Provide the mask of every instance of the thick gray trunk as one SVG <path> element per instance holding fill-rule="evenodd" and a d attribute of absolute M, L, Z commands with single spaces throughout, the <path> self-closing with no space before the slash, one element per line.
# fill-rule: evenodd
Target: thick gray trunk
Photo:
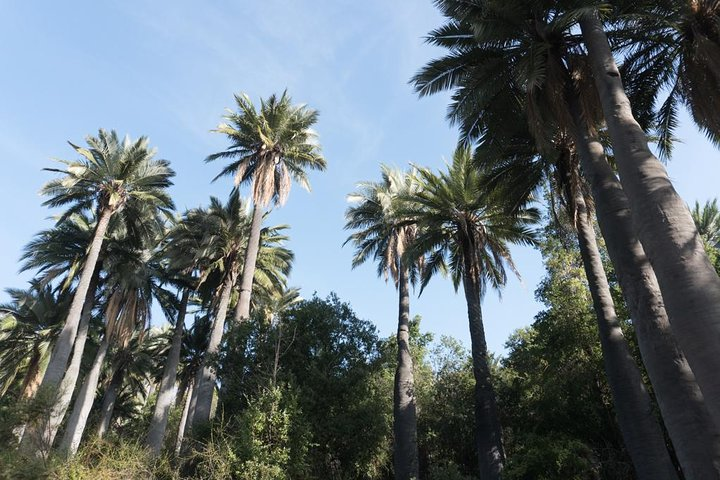
<path fill-rule="evenodd" d="M 58 388 L 65 374 L 67 365 L 76 336 L 86 298 L 101 249 L 106 231 L 112 214 L 112 210 L 105 210 L 100 215 L 81 275 L 64 325 L 55 345 L 41 385 L 41 389 L 50 391 Z"/>
<path fill-rule="evenodd" d="M 183 443 L 184 436 L 188 418 L 190 409 L 191 400 L 193 396 L 193 390 L 194 382 L 190 381 L 185 400 L 182 414 L 178 428 L 175 449 L 175 454 L 180 455 Z"/>
<path fill-rule="evenodd" d="M 157 399 L 146 442 L 153 456 L 157 457 L 160 453 L 165 435 L 169 414 L 173 402 L 177 373 L 181 350 L 184 322 L 190 290 L 186 288 L 183 293 L 177 317 L 170 350 L 167 357 Z"/>
<path fill-rule="evenodd" d="M 113 374 L 110 382 L 103 396 L 100 414 L 101 412 L 101 419 L 98 426 L 97 435 L 101 440 L 107 432 L 109 428 L 113 413 L 118 393 L 122 385 L 124 376 L 124 368 L 118 367 Z"/>
<path fill-rule="evenodd" d="M 399 307 L 397 341 L 398 345 L 396 370 L 394 384 L 394 472 L 396 480 L 410 480 L 419 478 L 417 438 L 417 425 L 413 362 L 410 352 L 409 341 L 409 293 L 407 269 L 400 268 L 398 285 L 399 299 Z"/>
<path fill-rule="evenodd" d="M 639 480 L 678 480 L 678 476 L 670 458 L 659 422 L 653 412 L 650 397 L 643 383 L 641 373 L 632 356 L 625 338 L 620 327 L 593 228 L 588 219 L 588 213 L 582 196 L 575 199 L 578 207 L 577 224 L 579 246 L 596 316 L 605 369 L 612 395 L 618 422 L 626 448 L 631 458 Z"/>
<path fill-rule="evenodd" d="M 252 292 L 252 288 L 256 265 L 257 258 L 260 246 L 260 236 L 262 227 L 263 211 L 261 207 L 254 205 L 250 234 L 245 254 L 242 273 L 240 283 L 240 291 L 238 303 L 235 312 L 235 319 L 237 323 L 244 319 L 248 319 L 250 315 L 250 305 Z"/>
<path fill-rule="evenodd" d="M 95 399 L 96 392 L 103 363 L 108 349 L 108 343 L 107 338 L 104 338 L 101 343 L 92 365 L 91 369 L 86 376 L 81 388 L 75 400 L 70 418 L 69 417 L 63 437 L 59 446 L 59 450 L 71 458 L 76 453 L 83 435 L 89 414 Z"/>
<path fill-rule="evenodd" d="M 54 402 L 46 418 L 40 423 L 27 428 L 24 433 L 22 441 L 23 448 L 33 448 L 42 452 L 47 452 L 51 448 L 58 430 L 64 418 L 73 396 L 80 370 L 94 304 L 94 298 L 99 280 L 100 269 L 98 264 L 89 289 L 90 294 L 86 296 L 85 303 L 73 348 L 72 356 L 59 388 Z"/>
<path fill-rule="evenodd" d="M 191 428 L 209 422 L 211 416 L 212 402 L 216 379 L 216 374 L 212 365 L 215 356 L 219 350 L 224 330 L 228 307 L 231 295 L 236 279 L 233 261 L 229 261 L 227 266 L 228 270 L 225 280 L 213 323 L 210 337 L 203 361 L 196 380 L 196 402 L 191 421 Z"/>
<path fill-rule="evenodd" d="M 634 228 L 657 277 L 673 332 L 692 369 L 716 424 L 720 425 L 720 329 L 720 279 L 708 259 L 687 206 L 674 189 L 663 166 L 648 148 L 646 136 L 634 118 L 602 25 L 596 12 L 582 17 L 580 24 L 600 97 L 623 187 L 630 203 Z"/>
<path fill-rule="evenodd" d="M 591 185 L 596 204 L 598 222 L 632 319 L 643 361 L 654 390 L 661 413 L 686 480 L 720 479 L 720 433 L 711 418 L 698 385 L 685 357 L 678 347 L 672 333 L 655 275 L 633 230 L 627 198 L 611 167 L 606 161 L 603 145 L 585 128 L 577 106 L 572 113 L 577 127 L 575 140 L 585 176 Z"/>
<path fill-rule="evenodd" d="M 478 272 L 477 267 L 476 255 L 469 246 L 464 246 L 464 263 L 463 284 L 467 305 L 470 333 L 473 370 L 475 381 L 474 397 L 475 403 L 475 429 L 476 451 L 478 458 L 479 478 L 483 480 L 497 480 L 501 479 L 505 461 L 505 455 L 502 440 L 502 434 L 495 392 L 492 384 L 490 367 L 482 316 L 480 293 L 480 285 L 471 272 Z"/>

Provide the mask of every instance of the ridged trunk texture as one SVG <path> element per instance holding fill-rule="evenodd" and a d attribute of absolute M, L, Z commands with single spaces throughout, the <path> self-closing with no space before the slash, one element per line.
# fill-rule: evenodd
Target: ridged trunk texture
<path fill-rule="evenodd" d="M 185 317 L 190 293 L 190 289 L 185 288 L 183 292 L 174 330 L 171 347 L 165 364 L 154 411 L 147 437 L 146 442 L 153 456 L 157 457 L 161 452 L 170 410 L 173 404 L 178 365 L 180 358 Z"/>
<path fill-rule="evenodd" d="M 398 285 L 399 301 L 397 340 L 398 345 L 397 356 L 397 365 L 395 373 L 394 384 L 394 473 L 396 480 L 410 480 L 419 478 L 417 435 L 417 425 L 413 361 L 410 353 L 409 338 L 409 296 L 408 273 L 406 269 L 401 267 L 399 273 Z"/>
<path fill-rule="evenodd" d="M 474 396 L 475 429 L 476 451 L 478 458 L 479 480 L 500 480 L 505 461 L 505 455 L 502 440 L 502 434 L 495 392 L 492 384 L 487 347 L 483 323 L 480 294 L 481 290 L 479 280 L 471 271 L 479 274 L 478 263 L 475 253 L 470 246 L 463 246 L 464 263 L 463 284 L 467 307 L 470 332 L 473 372 L 475 381 Z"/>
<path fill-rule="evenodd" d="M 720 337 L 720 279 L 707 257 L 700 237 L 685 203 L 675 191 L 664 167 L 649 150 L 646 136 L 634 117 L 602 25 L 597 12 L 582 16 L 580 24 L 613 147 L 622 186 L 630 204 L 634 229 L 652 266 L 659 284 L 673 332 L 692 369 L 716 424 L 720 425 Z"/>
<path fill-rule="evenodd" d="M 43 371 L 41 369 L 41 364 L 42 356 L 39 350 L 35 348 L 22 383 L 21 392 L 21 398 L 26 399 L 33 398 L 41 383 Z"/>
<path fill-rule="evenodd" d="M 98 426 L 97 433 L 98 438 L 102 439 L 107 432 L 109 428 L 118 394 L 123 382 L 124 376 L 124 370 L 122 367 L 118 367 L 114 372 L 103 396 L 100 412 L 101 418 Z"/>
<path fill-rule="evenodd" d="M 679 480 L 666 446 L 661 427 L 653 411 L 650 397 L 643 383 L 640 371 L 633 358 L 617 318 L 611 293 L 596 240 L 594 229 L 588 218 L 588 213 L 582 196 L 576 199 L 578 240 L 582 259 L 596 315 L 605 369 L 612 396 L 618 422 L 626 448 L 631 458 L 639 480 Z"/>
<path fill-rule="evenodd" d="M 89 414 L 93 405 L 101 371 L 108 349 L 108 343 L 107 338 L 104 338 L 101 343 L 97 352 L 91 368 L 84 380 L 81 388 L 74 402 L 72 413 L 68 420 L 63 437 L 59 446 L 59 450 L 69 457 L 74 456 L 82 439 Z"/>
<path fill-rule="evenodd" d="M 260 245 L 260 236 L 262 227 L 263 215 L 263 209 L 257 205 L 254 205 L 249 238 L 245 253 L 242 273 L 240 283 L 240 291 L 238 303 L 235 312 L 235 321 L 239 322 L 244 319 L 248 319 L 250 315 L 250 306 L 253 282 Z"/>
<path fill-rule="evenodd" d="M 642 358 L 655 393 L 661 413 L 686 480 L 720 479 L 720 433 L 712 420 L 689 364 L 675 341 L 654 272 L 633 230 L 628 200 L 618 180 L 606 159 L 602 144 L 584 125 L 577 105 L 572 111 L 576 128 L 574 136 L 584 175 L 591 185 L 596 204 L 596 213 L 599 225 L 631 316 Z"/>
<path fill-rule="evenodd" d="M 192 428 L 209 422 L 211 415 L 212 403 L 216 378 L 216 374 L 211 364 L 213 358 L 218 352 L 221 344 L 229 302 L 236 279 L 234 260 L 230 259 L 226 267 L 228 271 L 225 280 L 213 323 L 210 337 L 203 361 L 198 373 L 195 383 L 196 404 L 189 423 Z"/>
<path fill-rule="evenodd" d="M 71 359 L 60 384 L 56 398 L 47 416 L 41 423 L 28 427 L 24 432 L 22 442 L 23 448 L 33 448 L 45 453 L 51 448 L 58 430 L 64 418 L 73 396 L 80 370 L 94 304 L 95 293 L 99 280 L 101 266 L 98 262 L 91 283 L 85 301 L 73 348 Z"/>
<path fill-rule="evenodd" d="M 76 336 L 86 298 L 102 246 L 103 242 L 113 211 L 106 208 L 100 215 L 78 284 L 75 291 L 69 312 L 62 330 L 57 340 L 41 385 L 41 389 L 48 390 L 56 390 L 63 379 Z"/>

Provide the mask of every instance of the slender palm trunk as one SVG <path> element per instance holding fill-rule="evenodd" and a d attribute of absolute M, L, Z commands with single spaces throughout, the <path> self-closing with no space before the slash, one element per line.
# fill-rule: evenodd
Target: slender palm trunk
<path fill-rule="evenodd" d="M 617 178 L 606 160 L 602 143 L 585 127 L 576 105 L 572 109 L 576 131 L 574 135 L 584 174 L 590 183 L 596 203 L 596 211 L 598 222 L 632 319 L 642 358 L 654 390 L 661 413 L 686 480 L 720 479 L 720 432 L 711 418 L 698 385 L 685 357 L 674 339 L 655 275 L 633 230 L 627 198 Z"/>
<path fill-rule="evenodd" d="M 190 425 L 194 427 L 209 422 L 211 414 L 213 396 L 216 378 L 216 374 L 211 364 L 219 350 L 224 330 L 228 307 L 231 295 L 236 279 L 234 260 L 230 259 L 227 264 L 228 272 L 225 278 L 223 288 L 216 312 L 209 341 L 201 367 L 198 372 L 196 382 L 196 403 Z"/>
<path fill-rule="evenodd" d="M 237 323 L 244 319 L 248 319 L 250 315 L 250 305 L 253 282 L 260 245 L 260 236 L 262 227 L 263 213 L 263 209 L 255 203 L 253 210 L 250 233 L 244 259 L 243 268 L 240 283 L 240 293 L 238 303 L 235 312 L 235 319 Z"/>
<path fill-rule="evenodd" d="M 108 341 L 105 336 L 101 343 L 92 365 L 91 369 L 86 376 L 84 381 L 75 401 L 71 415 L 68 420 L 64 434 L 59 447 L 60 451 L 70 457 L 76 453 L 83 435 L 89 414 L 93 405 L 101 371 L 108 349 Z"/>
<path fill-rule="evenodd" d="M 101 416 L 97 431 L 98 438 L 102 439 L 107 432 L 109 428 L 118 394 L 123 382 L 124 376 L 124 369 L 122 366 L 118 366 L 113 374 L 110 382 L 103 396 L 100 412 Z"/>
<path fill-rule="evenodd" d="M 190 405 L 193 395 L 193 391 L 194 381 L 191 380 L 189 385 L 187 391 L 182 414 L 178 428 L 175 449 L 175 454 L 179 455 L 181 451 L 186 427 L 190 409 Z"/>
<path fill-rule="evenodd" d="M 578 207 L 577 220 L 578 239 L 583 263 L 596 315 L 605 369 L 612 395 L 619 426 L 622 433 L 625 445 L 632 460 L 639 480 L 678 480 L 678 476 L 670 458 L 659 422 L 653 411 L 650 397 L 643 383 L 640 371 L 633 358 L 618 322 L 610 289 L 597 245 L 594 229 L 588 218 L 588 213 L 582 196 L 575 199 Z"/>
<path fill-rule="evenodd" d="M 41 368 L 42 356 L 36 345 L 29 363 L 28 368 L 23 380 L 21 390 L 21 398 L 26 399 L 33 398 L 42 380 L 42 375 L 43 373 Z"/>
<path fill-rule="evenodd" d="M 170 409 L 172 407 L 178 367 L 182 342 L 184 321 L 190 293 L 190 289 L 186 288 L 183 293 L 177 317 L 170 350 L 167 357 L 152 420 L 150 426 L 146 441 L 152 455 L 156 457 L 160 454 L 166 430 Z"/>
<path fill-rule="evenodd" d="M 89 290 L 86 296 L 80 323 L 77 332 L 70 362 L 60 384 L 56 398 L 46 418 L 40 423 L 23 430 L 24 434 L 22 440 L 23 447 L 38 449 L 42 452 L 46 452 L 51 448 L 58 430 L 64 418 L 73 396 L 80 371 L 84 349 L 88 335 L 89 325 L 92 315 L 95 294 L 99 280 L 101 266 L 99 262 L 92 278 Z"/>
<path fill-rule="evenodd" d="M 634 228 L 657 277 L 673 332 L 692 369 L 716 424 L 720 425 L 720 329 L 720 279 L 708 259 L 687 206 L 674 189 L 665 169 L 648 148 L 646 136 L 634 118 L 603 28 L 596 11 L 582 16 L 580 24 L 613 146 L 623 188 L 630 203 Z"/>
<path fill-rule="evenodd" d="M 502 440 L 502 434 L 495 392 L 492 384 L 488 353 L 483 323 L 480 294 L 481 290 L 478 278 L 471 272 L 478 272 L 476 255 L 468 244 L 463 249 L 464 260 L 463 285 L 466 299 L 470 332 L 472 361 L 475 381 L 474 395 L 475 405 L 475 428 L 476 452 L 478 456 L 479 479 L 484 480 L 500 480 L 505 461 L 505 455 Z"/>
<path fill-rule="evenodd" d="M 108 208 L 101 212 L 87 256 L 71 305 L 69 312 L 62 330 L 57 340 L 41 385 L 41 389 L 56 390 L 59 386 L 65 374 L 67 365 L 76 336 L 86 298 L 102 246 L 103 242 L 113 211 Z"/>
<path fill-rule="evenodd" d="M 394 383 L 394 468 L 395 478 L 399 480 L 410 480 L 419 478 L 417 438 L 417 426 L 413 362 L 410 352 L 409 341 L 409 298 L 408 275 L 407 269 L 400 268 L 398 284 L 399 300 L 399 306 L 397 340 L 398 345 L 397 360 Z"/>

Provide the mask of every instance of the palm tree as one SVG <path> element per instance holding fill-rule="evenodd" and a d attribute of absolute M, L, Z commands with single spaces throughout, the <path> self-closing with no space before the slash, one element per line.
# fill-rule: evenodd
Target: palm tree
<path fill-rule="evenodd" d="M 720 360 L 716 353 L 720 347 L 720 278 L 709 260 L 688 208 L 674 189 L 665 169 L 649 149 L 646 136 L 634 116 L 604 30 L 604 26 L 596 9 L 582 12 L 579 23 L 612 144 L 623 190 L 628 198 L 634 229 L 654 270 L 676 338 L 690 365 L 716 424 L 720 425 L 720 379 L 717 375 L 720 365 Z"/>
<path fill-rule="evenodd" d="M 11 302 L 0 306 L 0 397 L 4 396 L 13 385 L 16 378 L 21 375 L 19 398 L 28 399 L 33 397 L 40 384 L 45 366 L 49 358 L 50 351 L 59 332 L 61 323 L 69 305 L 67 293 L 54 293 L 51 287 L 34 280 L 30 282 L 30 288 L 26 290 L 14 289 L 7 289 Z"/>
<path fill-rule="evenodd" d="M 473 164 L 470 149 L 458 148 L 453 156 L 453 160 L 447 171 L 437 176 L 425 168 L 418 171 L 422 186 L 416 194 L 408 198 L 407 211 L 401 213 L 417 223 L 420 232 L 413 244 L 409 246 L 406 255 L 411 259 L 426 258 L 421 284 L 424 289 L 433 274 L 448 267 L 456 290 L 462 282 L 467 304 L 475 388 L 476 449 L 478 457 L 480 479 L 499 479 L 505 462 L 501 429 L 491 375 L 481 309 L 481 300 L 488 286 L 495 289 L 501 288 L 506 282 L 506 266 L 515 271 L 507 243 L 531 245 L 535 243 L 535 234 L 529 227 L 540 218 L 537 210 L 521 205 L 509 213 L 508 202 L 495 192 L 490 192 L 483 188 L 486 180 Z"/>
<path fill-rule="evenodd" d="M 616 38 L 617 48 L 624 49 L 622 73 L 626 90 L 635 111 L 651 110 L 660 102 L 657 115 L 649 117 L 657 131 L 658 149 L 661 156 L 668 157 L 671 153 L 679 106 L 684 105 L 689 111 L 694 121 L 713 143 L 720 145 L 720 64 L 717 59 L 720 48 L 720 3 L 710 0 L 698 0 L 630 2 L 620 10 L 622 23 L 612 33 Z M 659 97 L 665 93 L 664 100 Z"/>
<path fill-rule="evenodd" d="M 394 472 L 397 479 L 418 479 L 417 424 L 413 364 L 409 346 L 409 283 L 415 280 L 418 269 L 418 262 L 408 265 L 403 262 L 403 256 L 408 245 L 413 243 L 418 234 L 417 226 L 397 214 L 398 205 L 401 197 L 410 197 L 417 193 L 419 186 L 415 176 L 382 165 L 382 182 L 366 182 L 359 185 L 359 191 L 350 195 L 348 199 L 355 204 L 346 211 L 346 229 L 358 230 L 349 236 L 345 243 L 352 242 L 357 251 L 352 266 L 357 267 L 372 257 L 378 264 L 378 275 L 384 275 L 386 280 L 391 276 L 399 293 L 399 307 L 397 337 L 398 348 L 394 387 Z"/>
<path fill-rule="evenodd" d="M 104 312 L 105 322 L 105 332 L 91 367 L 75 400 L 72 412 L 67 422 L 64 435 L 59 447 L 61 451 L 71 457 L 75 454 L 83 436 L 89 414 L 95 399 L 98 384 L 106 356 L 111 347 L 116 346 L 119 352 L 126 351 L 137 329 L 144 330 L 150 321 L 153 292 L 153 280 L 152 269 L 148 262 L 150 255 L 145 250 L 123 251 L 109 260 L 108 276 L 104 294 L 106 301 Z"/>
<path fill-rule="evenodd" d="M 706 201 L 702 208 L 696 200 L 691 213 L 698 230 L 698 232 L 711 247 L 720 248 L 720 209 L 718 206 L 717 199 Z"/>
<path fill-rule="evenodd" d="M 321 154 L 316 133 L 310 128 L 317 122 L 318 112 L 303 105 L 294 105 L 285 91 L 279 98 L 275 95 L 261 101 L 260 110 L 256 109 L 247 95 L 234 95 L 238 111 L 229 113 L 224 117 L 227 123 L 221 123 L 215 131 L 226 135 L 232 144 L 228 149 L 210 156 L 205 160 L 232 159 L 231 163 L 224 167 L 216 179 L 228 175 L 234 176 L 236 187 L 249 182 L 252 186 L 253 212 L 240 282 L 240 296 L 235 313 L 236 321 L 249 318 L 252 286 L 260 241 L 260 232 L 264 211 L 270 204 L 282 206 L 286 202 L 293 179 L 306 189 L 310 189 L 306 171 L 310 169 L 324 170 L 327 164 Z"/>
<path fill-rule="evenodd" d="M 147 138 L 143 137 L 133 143 L 127 136 L 121 143 L 115 131 L 108 132 L 101 129 L 97 137 L 87 136 L 88 148 L 70 144 L 82 158 L 74 161 L 60 161 L 65 165 L 65 169 L 47 169 L 62 174 L 60 178 L 48 182 L 40 192 L 49 197 L 43 204 L 52 207 L 69 207 L 58 219 L 59 225 L 72 215 L 89 211 L 95 213 L 97 222 L 68 315 L 53 352 L 42 383 L 42 388 L 56 390 L 60 384 L 77 332 L 83 307 L 111 218 L 121 212 L 121 221 L 131 233 L 138 234 L 136 220 L 139 211 L 151 206 L 161 212 L 168 213 L 174 206 L 166 190 L 171 184 L 170 179 L 174 174 L 167 161 L 154 159 L 155 151 L 149 148 Z"/>
<path fill-rule="evenodd" d="M 578 208 L 590 210 L 576 202 L 576 188 L 565 181 L 574 178 L 581 183 L 576 163 L 558 162 L 552 158 L 570 158 L 576 155 L 556 155 L 552 152 L 559 144 L 570 142 L 569 148 L 577 154 L 595 196 L 599 224 L 630 310 L 640 349 L 681 464 L 686 472 L 696 472 L 700 479 L 718 476 L 716 465 L 720 447 L 693 374 L 673 338 L 656 279 L 630 223 L 627 198 L 606 159 L 593 122 L 599 117 L 592 84 L 588 84 L 589 68 L 578 46 L 578 36 L 566 31 L 573 17 L 545 14 L 543 4 L 445 1 L 442 6 L 450 21 L 448 25 L 431 33 L 430 42 L 450 49 L 450 55 L 432 62 L 415 77 L 416 87 L 425 94 L 448 88 L 456 89 L 456 101 L 451 107 L 451 118 L 460 123 L 466 141 L 482 140 L 475 155 L 509 177 L 504 181 L 520 193 L 535 190 L 545 175 L 555 183 L 550 191 L 555 198 L 564 198 L 585 250 L 595 252 L 594 232 L 587 228 L 587 216 L 578 214 Z M 606 368 L 613 390 L 618 418 L 629 451 L 644 478 L 676 477 L 657 421 L 647 407 L 649 399 L 636 366 L 626 361 L 628 348 L 621 335 L 602 337 L 605 346 L 604 353 Z M 596 309 L 601 333 L 618 332 L 609 295 L 604 294 L 606 307 Z M 515 83 L 508 89 L 513 95 L 494 95 L 496 84 L 484 85 L 482 78 L 507 78 Z M 604 279 L 605 275 L 592 260 L 600 257 L 584 255 L 589 280 Z M 605 292 L 604 288 L 592 285 L 595 294 Z"/>

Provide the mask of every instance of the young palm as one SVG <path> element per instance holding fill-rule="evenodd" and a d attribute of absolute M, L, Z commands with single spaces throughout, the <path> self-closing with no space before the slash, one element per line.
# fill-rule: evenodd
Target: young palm
<path fill-rule="evenodd" d="M 69 297 L 67 293 L 54 293 L 50 286 L 43 286 L 39 281 L 33 280 L 28 290 L 8 289 L 7 293 L 11 298 L 11 302 L 0 306 L 0 398 L 6 394 L 18 376 L 22 376 L 18 397 L 24 399 L 32 398 L 40 384 L 44 367 L 47 363 L 52 346 L 59 333 L 62 322 L 69 306 Z"/>
<path fill-rule="evenodd" d="M 147 138 L 143 137 L 133 143 L 127 137 L 121 142 L 114 131 L 100 130 L 97 137 L 88 136 L 86 140 L 89 148 L 71 145 L 81 158 L 74 161 L 60 161 L 65 165 L 65 169 L 47 169 L 62 174 L 60 178 L 48 182 L 40 192 L 49 197 L 43 204 L 52 207 L 68 207 L 58 220 L 59 224 L 74 214 L 90 211 L 96 214 L 97 222 L 68 315 L 53 352 L 41 388 L 57 389 L 63 376 L 77 332 L 84 303 L 111 218 L 119 214 L 122 222 L 130 232 L 139 234 L 135 217 L 149 206 L 166 213 L 174 207 L 166 189 L 171 185 L 170 179 L 174 174 L 167 161 L 154 159 L 155 150 L 149 148 Z"/>
<path fill-rule="evenodd" d="M 709 245 L 716 248 L 720 248 L 720 208 L 718 207 L 717 198 L 707 202 L 702 206 L 696 201 L 692 211 L 693 220 L 697 226 L 699 233 Z"/>
<path fill-rule="evenodd" d="M 499 479 L 505 462 L 500 423 L 495 396 L 490 377 L 490 369 L 482 316 L 481 300 L 488 287 L 499 290 L 506 282 L 506 268 L 516 271 L 507 244 L 531 245 L 535 243 L 535 233 L 530 227 L 539 220 L 538 210 L 521 205 L 516 207 L 509 213 L 509 202 L 498 193 L 485 190 L 486 180 L 473 164 L 469 149 L 459 148 L 454 154 L 452 163 L 447 171 L 437 176 L 425 168 L 418 171 L 422 184 L 419 191 L 408 199 L 407 215 L 418 224 L 420 233 L 406 254 L 408 258 L 426 258 L 422 276 L 422 287 L 426 285 L 433 274 L 448 267 L 456 290 L 462 282 L 467 304 L 475 385 L 476 452 L 478 456 L 480 479 Z"/>
<path fill-rule="evenodd" d="M 391 276 L 399 293 L 399 307 L 397 336 L 398 348 L 394 387 L 394 469 L 395 479 L 418 479 L 417 425 L 413 365 L 409 344 L 409 283 L 415 280 L 418 269 L 418 262 L 408 263 L 403 257 L 407 247 L 414 242 L 418 232 L 416 225 L 398 214 L 401 198 L 410 197 L 417 193 L 419 187 L 416 176 L 382 165 L 382 182 L 366 182 L 359 185 L 359 191 L 349 195 L 348 199 L 355 204 L 346 211 L 346 229 L 356 230 L 345 242 L 351 242 L 356 249 L 356 254 L 353 260 L 353 268 L 372 258 L 378 263 L 378 275 L 384 275 L 386 280 Z"/>
<path fill-rule="evenodd" d="M 253 279 L 260 242 L 260 231 L 265 209 L 272 204 L 282 206 L 289 195 L 292 179 L 308 191 L 310 187 L 307 175 L 307 169 L 324 170 L 327 164 L 321 154 L 316 133 L 311 129 L 318 119 L 318 112 L 303 105 L 294 105 L 285 91 L 280 97 L 272 95 L 266 100 L 262 100 L 258 111 L 247 95 L 235 95 L 238 112 L 230 112 L 224 117 L 227 123 L 221 123 L 215 131 L 226 135 L 232 144 L 227 150 L 209 156 L 206 161 L 221 159 L 232 159 L 231 163 L 224 167 L 216 179 L 225 176 L 234 175 L 236 187 L 250 182 L 252 189 L 253 212 L 250 231 L 244 258 L 242 275 L 240 281 L 240 296 L 235 313 L 236 321 L 249 318 Z"/>

